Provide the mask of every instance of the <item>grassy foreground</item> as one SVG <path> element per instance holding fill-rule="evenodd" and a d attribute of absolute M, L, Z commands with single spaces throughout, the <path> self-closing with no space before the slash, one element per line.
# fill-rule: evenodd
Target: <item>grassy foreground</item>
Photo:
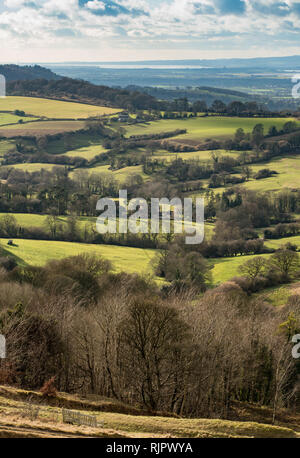
<path fill-rule="evenodd" d="M 192 438 L 294 438 L 299 437 L 297 426 L 292 421 L 290 427 L 282 426 L 273 426 L 268 424 L 246 421 L 236 421 L 201 419 L 189 419 L 159 416 L 148 416 L 138 410 L 114 400 L 96 396 L 81 397 L 77 395 L 72 396 L 60 392 L 57 397 L 46 401 L 40 393 L 27 391 L 5 386 L 0 386 L 0 437 L 124 437 L 141 438 L 145 437 Z M 62 407 L 97 416 L 99 427 L 95 428 L 69 425 L 62 423 Z M 32 407 L 40 406 L 38 417 L 35 421 L 29 419 L 28 412 Z"/>

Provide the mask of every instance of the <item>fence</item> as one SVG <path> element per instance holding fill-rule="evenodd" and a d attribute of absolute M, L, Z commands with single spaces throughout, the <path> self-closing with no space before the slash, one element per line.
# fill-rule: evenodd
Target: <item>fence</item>
<path fill-rule="evenodd" d="M 89 415 L 83 414 L 80 412 L 73 411 L 65 409 L 62 409 L 63 418 L 63 422 L 66 423 L 93 427 L 104 426 L 98 424 L 96 416 Z"/>

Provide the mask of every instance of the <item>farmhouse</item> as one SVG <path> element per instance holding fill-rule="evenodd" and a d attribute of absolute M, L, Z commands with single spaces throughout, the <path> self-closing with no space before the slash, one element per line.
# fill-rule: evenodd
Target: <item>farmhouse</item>
<path fill-rule="evenodd" d="M 120 114 L 118 120 L 120 122 L 128 122 L 130 119 L 129 113 L 128 112 L 124 112 Z"/>

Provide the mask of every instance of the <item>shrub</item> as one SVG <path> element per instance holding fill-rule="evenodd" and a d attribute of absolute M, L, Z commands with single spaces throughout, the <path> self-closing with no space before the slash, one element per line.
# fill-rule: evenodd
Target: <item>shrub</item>
<path fill-rule="evenodd" d="M 55 386 L 55 379 L 56 377 L 54 376 L 44 383 L 43 387 L 40 390 L 44 398 L 45 397 L 56 397 L 57 395 L 57 390 Z"/>

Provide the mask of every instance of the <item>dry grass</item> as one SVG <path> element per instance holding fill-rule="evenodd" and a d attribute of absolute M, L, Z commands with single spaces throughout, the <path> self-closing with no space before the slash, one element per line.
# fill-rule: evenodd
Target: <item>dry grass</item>
<path fill-rule="evenodd" d="M 147 416 L 141 411 L 112 400 L 97 396 L 80 397 L 59 393 L 58 397 L 49 403 L 44 399 L 40 393 L 4 386 L 0 388 L 0 437 L 94 437 L 129 437 L 140 438 L 144 437 L 199 438 L 289 438 L 298 437 L 296 424 L 299 419 L 291 417 L 291 428 L 286 425 L 275 426 L 261 423 L 266 411 L 256 406 L 256 412 L 252 409 L 247 412 L 251 420 L 251 412 L 256 421 L 236 421 L 201 419 L 189 419 L 160 416 Z M 95 415 L 102 426 L 95 428 L 62 424 L 62 406 Z M 29 401 L 32 405 L 39 405 L 40 409 L 38 419 L 32 421 L 24 414 Z M 241 406 L 239 406 L 237 414 L 241 415 Z M 262 412 L 261 417 L 258 412 Z"/>

